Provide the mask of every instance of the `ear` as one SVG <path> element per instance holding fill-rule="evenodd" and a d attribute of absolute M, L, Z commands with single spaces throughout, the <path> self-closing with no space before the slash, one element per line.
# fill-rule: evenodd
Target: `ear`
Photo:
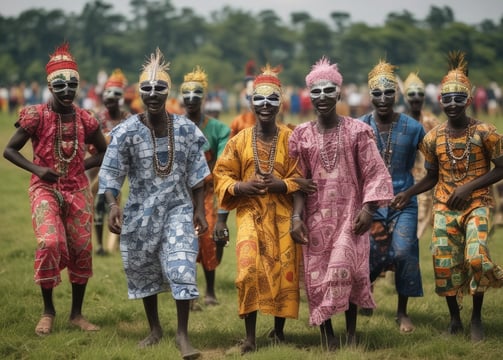
<path fill-rule="evenodd" d="M 465 107 L 469 107 L 472 103 L 473 99 L 473 97 L 469 97 L 471 98 L 468 98 L 467 102 L 465 106 Z"/>

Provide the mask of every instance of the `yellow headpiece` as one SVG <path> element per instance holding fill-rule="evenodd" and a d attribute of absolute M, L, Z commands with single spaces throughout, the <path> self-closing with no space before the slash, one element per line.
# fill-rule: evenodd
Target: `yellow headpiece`
<path fill-rule="evenodd" d="M 158 47 L 154 55 L 154 53 L 151 54 L 149 59 L 145 63 L 142 68 L 142 73 L 140 74 L 139 83 L 146 82 L 146 81 L 151 82 L 162 80 L 167 82 L 169 89 L 171 89 L 171 79 L 168 73 L 169 67 L 170 64 L 165 62 L 164 56 Z"/>
<path fill-rule="evenodd" d="M 273 68 L 268 64 L 265 67 L 261 69 L 262 73 L 257 76 L 254 81 L 253 86 L 253 91 L 255 94 L 259 94 L 267 96 L 273 93 L 281 94 L 281 83 L 279 79 L 278 74 L 280 72 L 280 68 L 277 67 Z"/>
<path fill-rule="evenodd" d="M 181 86 L 181 91 L 192 91 L 198 88 L 202 88 L 205 94 L 208 86 L 207 75 L 204 71 L 200 66 L 196 66 L 196 68 L 191 72 L 184 75 L 184 81 Z"/>
<path fill-rule="evenodd" d="M 393 70 L 397 67 L 386 62 L 381 59 L 378 64 L 369 72 L 368 77 L 368 86 L 370 90 L 375 89 L 396 89 L 397 85 L 397 81 Z"/>
<path fill-rule="evenodd" d="M 441 94 L 452 93 L 465 93 L 469 97 L 471 97 L 472 86 L 468 77 L 468 65 L 465 59 L 465 53 L 460 51 L 453 51 L 448 54 L 449 71 L 446 76 L 442 79 L 441 84 Z"/>
<path fill-rule="evenodd" d="M 425 89 L 425 85 L 423 81 L 419 78 L 417 73 L 413 73 L 411 72 L 408 76 L 404 82 L 404 90 L 406 94 L 409 90 L 423 91 L 423 93 Z"/>

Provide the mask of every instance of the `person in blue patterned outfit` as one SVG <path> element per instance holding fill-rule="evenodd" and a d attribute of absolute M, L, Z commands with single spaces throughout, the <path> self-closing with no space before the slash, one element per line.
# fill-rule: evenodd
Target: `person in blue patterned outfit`
<path fill-rule="evenodd" d="M 417 235 L 418 207 L 416 196 L 408 205 L 400 211 L 388 207 L 380 208 L 375 212 L 371 229 L 370 272 L 371 281 L 374 282 L 383 271 L 390 270 L 395 270 L 395 285 L 398 296 L 396 319 L 401 333 L 412 332 L 415 328 L 407 312 L 408 297 L 423 297 L 422 283 L 419 262 L 419 248 Z M 381 60 L 368 75 L 368 85 L 374 111 L 359 118 L 372 127 L 379 150 L 392 178 L 394 194 L 404 191 L 414 184 L 414 178 L 412 173 L 418 148 L 420 143 L 425 135 L 422 125 L 414 119 L 406 115 L 394 111 L 397 88 L 397 82 L 394 72 L 395 66 Z"/>
<path fill-rule="evenodd" d="M 120 249 L 128 285 L 128 294 L 130 299 L 142 298 L 151 333 L 138 344 L 142 348 L 160 343 L 163 333 L 158 314 L 157 294 L 161 292 L 170 290 L 176 303 L 178 322 L 176 342 L 184 359 L 197 359 L 202 354 L 190 344 L 188 333 L 188 325 L 190 301 L 199 297 L 196 279 L 196 259 L 198 252 L 198 235 L 207 231 L 208 225 L 205 219 L 203 181 L 210 173 L 203 151 L 208 142 L 203 134 L 193 122 L 184 116 L 166 113 L 165 104 L 172 84 L 167 71 L 169 66 L 158 48 L 145 65 L 139 81 L 139 89 L 146 111 L 130 117 L 111 131 L 112 138 L 99 173 L 100 192 L 105 194 L 110 210 L 108 226 L 111 232 L 120 233 Z M 129 183 L 129 196 L 122 215 L 120 207 L 116 203 L 116 198 L 127 176 Z"/>

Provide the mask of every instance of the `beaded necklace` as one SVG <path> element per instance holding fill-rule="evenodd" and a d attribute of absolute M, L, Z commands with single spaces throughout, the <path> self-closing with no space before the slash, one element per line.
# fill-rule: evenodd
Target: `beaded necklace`
<path fill-rule="evenodd" d="M 272 173 L 274 169 L 274 165 L 277 149 L 277 145 L 279 133 L 279 130 L 276 126 L 276 132 L 273 138 L 269 151 L 268 160 L 266 161 L 261 160 L 258 153 L 257 142 L 257 128 L 255 125 L 252 130 L 252 144 L 254 161 L 255 169 L 256 173 L 262 175 L 268 175 Z M 261 162 L 268 164 L 266 165 L 268 170 L 262 171 Z"/>
<path fill-rule="evenodd" d="M 57 128 L 55 134 L 55 143 L 54 150 L 55 156 L 58 161 L 58 167 L 61 173 L 65 176 L 67 175 L 68 167 L 71 162 L 75 157 L 77 155 L 79 146 L 78 135 L 78 126 L 75 117 L 72 122 L 74 130 L 72 142 L 73 142 L 73 147 L 71 155 L 67 156 L 64 150 L 63 145 L 63 123 L 62 119 L 61 114 L 57 113 L 56 112 L 58 121 L 57 122 Z M 75 112 L 71 115 L 75 116 Z"/>
<path fill-rule="evenodd" d="M 450 170 L 453 180 L 457 182 L 462 180 L 466 178 L 468 174 L 469 166 L 469 159 L 471 151 L 471 140 L 474 134 L 470 134 L 470 129 L 473 124 L 471 119 L 465 130 L 465 147 L 463 153 L 459 156 L 454 155 L 454 144 L 451 143 L 450 138 L 450 131 L 446 126 L 445 133 L 447 153 L 449 159 L 451 163 Z M 464 167 L 464 171 L 460 170 L 457 163 L 463 160 L 465 161 Z"/>
<path fill-rule="evenodd" d="M 337 159 L 340 140 L 341 125 L 343 121 L 343 118 L 339 118 L 338 124 L 336 125 L 335 130 L 336 137 L 335 141 L 332 141 L 332 134 L 330 133 L 327 134 L 324 129 L 321 128 L 319 122 L 315 123 L 318 131 L 317 135 L 317 139 L 319 150 L 322 167 L 329 173 L 335 169 Z"/>
<path fill-rule="evenodd" d="M 167 129 L 168 145 L 168 158 L 167 163 L 163 165 L 158 157 L 157 142 L 156 138 L 155 131 L 148 118 L 149 117 L 144 114 L 141 115 L 142 121 L 147 127 L 150 131 L 151 136 L 153 144 L 153 164 L 154 170 L 157 176 L 162 177 L 166 177 L 171 173 L 173 164 L 174 156 L 174 124 L 171 115 L 167 112 L 167 118 L 166 125 Z"/>
<path fill-rule="evenodd" d="M 377 126 L 377 122 L 376 124 L 376 128 L 378 133 L 379 143 L 379 148 L 381 156 L 383 159 L 386 166 L 391 171 L 392 159 L 393 150 L 392 145 L 392 139 L 394 128 L 397 122 L 397 120 L 393 120 L 388 130 L 388 132 L 386 142 L 386 146 L 383 146 L 383 140 L 381 134 L 378 129 Z"/>

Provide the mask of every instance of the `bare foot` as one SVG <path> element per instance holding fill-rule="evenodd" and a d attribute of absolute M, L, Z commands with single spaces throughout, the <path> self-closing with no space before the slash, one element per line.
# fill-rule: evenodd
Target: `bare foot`
<path fill-rule="evenodd" d="M 79 315 L 70 320 L 70 323 L 75 326 L 79 327 L 81 330 L 86 331 L 99 331 L 100 327 L 90 322 L 81 315 Z"/>
<path fill-rule="evenodd" d="M 214 306 L 219 305 L 219 303 L 215 296 L 206 295 L 204 299 L 204 304 L 207 306 Z"/>
<path fill-rule="evenodd" d="M 410 333 L 414 331 L 415 327 L 412 322 L 409 316 L 405 315 L 399 315 L 396 319 L 397 324 L 399 325 L 399 329 L 401 333 Z"/>
<path fill-rule="evenodd" d="M 246 338 L 241 346 L 241 355 L 243 355 L 247 353 L 256 351 L 256 346 L 255 342 L 253 342 L 247 339 Z"/>
<path fill-rule="evenodd" d="M 35 329 L 35 333 L 40 336 L 44 336 L 49 334 L 53 331 L 52 330 L 54 318 L 55 316 L 51 314 L 43 314 L 40 319 Z"/>
<path fill-rule="evenodd" d="M 190 344 L 190 342 L 186 336 L 177 334 L 175 339 L 177 347 L 178 347 L 184 360 L 192 360 L 200 358 L 201 354 L 201 352 Z"/>
<path fill-rule="evenodd" d="M 455 335 L 463 332 L 463 327 L 462 323 L 458 320 L 451 320 L 447 330 L 449 335 Z"/>
<path fill-rule="evenodd" d="M 471 323 L 471 341 L 474 342 L 479 342 L 484 340 L 484 332 L 482 324 L 483 323 L 479 320 L 472 320 Z"/>
<path fill-rule="evenodd" d="M 159 343 L 163 336 L 162 332 L 154 331 L 152 331 L 146 338 L 142 340 L 138 343 L 138 347 L 143 349 L 144 348 L 149 347 L 155 345 Z"/>

